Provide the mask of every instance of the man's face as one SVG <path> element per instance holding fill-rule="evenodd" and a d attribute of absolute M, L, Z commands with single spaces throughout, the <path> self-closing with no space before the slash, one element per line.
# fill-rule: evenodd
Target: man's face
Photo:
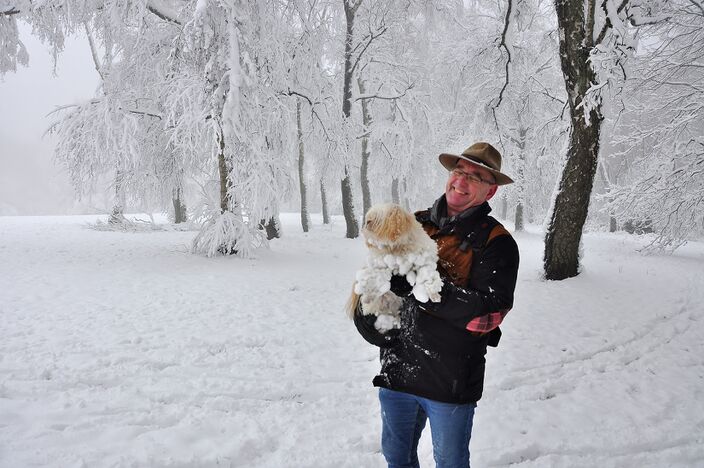
<path fill-rule="evenodd" d="M 497 190 L 494 177 L 490 172 L 481 167 L 461 159 L 459 159 L 454 171 L 450 172 L 445 191 L 449 215 L 453 216 L 471 207 L 479 205 L 493 197 Z M 482 180 L 472 180 L 471 176 L 477 177 Z"/>

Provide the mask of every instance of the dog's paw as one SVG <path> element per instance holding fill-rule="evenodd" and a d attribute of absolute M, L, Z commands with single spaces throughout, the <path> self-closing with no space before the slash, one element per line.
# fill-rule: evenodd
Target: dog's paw
<path fill-rule="evenodd" d="M 424 285 L 418 284 L 416 284 L 413 288 L 412 294 L 419 302 L 424 303 L 428 301 L 429 299 L 428 292 Z"/>
<path fill-rule="evenodd" d="M 429 297 L 431 301 L 437 303 L 441 302 L 441 295 L 438 293 L 440 292 L 434 292 L 430 294 Z"/>
<path fill-rule="evenodd" d="M 418 280 L 416 271 L 408 271 L 406 274 L 406 279 L 410 285 L 415 286 L 418 282 Z"/>
<path fill-rule="evenodd" d="M 356 272 L 356 281 L 354 287 L 355 294 L 364 295 L 368 295 L 376 297 L 384 294 L 389 291 L 389 282 L 391 275 L 391 271 L 387 269 L 367 268 L 362 268 Z"/>

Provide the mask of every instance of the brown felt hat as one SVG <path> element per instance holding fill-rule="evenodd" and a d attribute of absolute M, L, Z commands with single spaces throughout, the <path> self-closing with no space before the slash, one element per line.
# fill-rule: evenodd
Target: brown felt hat
<path fill-rule="evenodd" d="M 463 159 L 484 169 L 490 172 L 494 175 L 496 181 L 496 185 L 506 185 L 514 182 L 510 177 L 500 172 L 502 163 L 502 158 L 500 153 L 491 144 L 484 142 L 479 142 L 474 144 L 465 150 L 459 155 L 450 154 L 446 153 L 440 154 L 439 159 L 442 165 L 449 171 L 454 169 L 459 159 Z"/>

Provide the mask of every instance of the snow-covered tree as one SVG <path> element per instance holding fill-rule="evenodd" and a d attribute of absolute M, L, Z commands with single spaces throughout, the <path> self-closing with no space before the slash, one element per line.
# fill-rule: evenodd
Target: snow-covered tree
<path fill-rule="evenodd" d="M 310 230 L 310 206 L 320 200 L 325 223 L 341 205 L 348 238 L 359 235 L 355 208 L 367 209 L 375 199 L 389 199 L 413 209 L 436 198 L 445 174 L 433 160 L 440 151 L 461 150 L 475 140 L 493 141 L 503 153 L 505 169 L 517 182 L 500 191 L 501 213 L 508 214 L 510 204 L 517 229 L 549 214 L 545 261 L 546 278 L 564 278 L 578 273 L 580 238 L 587 218 L 600 144 L 610 152 L 600 163 L 607 210 L 621 221 L 647 221 L 659 234 L 656 244 L 675 247 L 701 226 L 701 111 L 701 9 L 698 2 L 645 0 L 556 0 L 554 12 L 546 0 L 395 2 L 376 0 L 197 0 L 130 0 L 115 2 L 66 0 L 18 1 L 0 4 L 0 73 L 26 63 L 26 53 L 17 33 L 17 21 L 24 21 L 59 54 L 66 34 L 87 33 L 101 84 L 93 99 L 57 110 L 52 129 L 59 137 L 56 156 L 68 169 L 79 193 L 88 193 L 95 184 L 111 179 L 117 207 L 150 205 L 178 211 L 188 184 L 201 186 L 203 202 L 188 204 L 204 227 L 193 243 L 195 253 L 248 255 L 269 238 L 281 236 L 278 211 L 297 183 L 303 231 Z M 601 131 L 603 118 L 609 119 L 609 134 Z M 561 180 L 555 180 L 563 162 Z"/>
<path fill-rule="evenodd" d="M 504 155 L 505 169 L 512 174 L 515 183 L 501 190 L 502 201 L 509 202 L 514 206 L 514 225 L 516 230 L 523 230 L 526 215 L 532 221 L 541 219 L 546 210 L 550 193 L 544 188 L 551 185 L 534 182 L 553 179 L 557 173 L 554 155 L 561 149 L 560 137 L 568 123 L 562 117 L 566 99 L 564 91 L 560 89 L 560 75 L 558 62 L 555 17 L 550 5 L 542 2 L 516 2 L 510 1 L 506 3 L 498 49 L 502 52 L 500 60 L 496 62 L 498 66 L 492 73 L 501 77 L 499 89 L 495 89 L 494 99 L 488 103 L 486 120 L 492 123 L 485 126 L 485 131 L 495 137 Z"/>
<path fill-rule="evenodd" d="M 545 242 L 544 268 L 547 279 L 558 280 L 576 276 L 579 272 L 579 257 L 581 236 L 586 218 L 597 165 L 603 116 L 602 103 L 605 95 L 616 90 L 623 81 L 627 59 L 634 51 L 633 35 L 636 27 L 659 19 L 658 2 L 646 0 L 623 0 L 619 2 L 612 0 L 557 0 L 555 4 L 557 13 L 560 44 L 560 58 L 567 91 L 571 125 L 570 137 L 565 163 L 549 221 Z"/>
<path fill-rule="evenodd" d="M 618 150 L 617 161 L 627 161 L 618 179 L 612 181 L 607 196 L 609 202 L 605 208 L 631 230 L 646 231 L 652 230 L 657 234 L 649 247 L 661 249 L 673 250 L 685 243 L 691 235 L 704 232 L 704 106 L 704 63 L 701 52 L 704 47 L 704 5 L 698 2 L 675 0 L 663 4 L 660 14 L 665 19 L 642 29 L 637 53 L 634 58 L 632 78 L 626 83 L 625 100 L 628 104 L 616 123 L 614 144 Z"/>
<path fill-rule="evenodd" d="M 205 110 L 211 134 L 210 148 L 218 163 L 221 193 L 219 210 L 212 210 L 204 229 L 194 241 L 194 250 L 211 255 L 220 252 L 249 256 L 252 248 L 263 243 L 262 229 L 268 226 L 267 237 L 278 236 L 278 201 L 286 196 L 291 184 L 286 160 L 279 156 L 290 146 L 291 115 L 281 97 L 283 53 L 275 37 L 266 33 L 282 27 L 280 7 L 276 2 L 248 2 L 206 1 L 198 4 L 185 28 L 184 66 L 190 67 L 186 75 L 197 76 L 205 86 L 204 99 L 194 105 Z M 189 124 L 181 125 L 177 118 L 176 124 L 188 132 Z"/>
<path fill-rule="evenodd" d="M 55 151 L 56 159 L 67 168 L 74 186 L 80 195 L 92 192 L 103 174 L 111 174 L 114 180 L 115 202 L 110 220 L 114 223 L 125 222 L 122 214 L 126 201 L 150 200 L 162 206 L 169 202 L 174 191 L 182 193 L 184 162 L 168 143 L 168 138 L 164 124 L 164 110 L 160 90 L 160 86 L 168 72 L 168 58 L 171 45 L 179 31 L 172 23 L 165 22 L 153 15 L 140 18 L 143 30 L 125 25 L 117 28 L 110 18 L 98 14 L 83 24 L 97 71 L 100 77 L 100 87 L 96 97 L 87 102 L 63 107 L 54 113 L 55 119 L 49 129 L 59 137 Z M 119 30 L 120 42 L 113 39 Z"/>

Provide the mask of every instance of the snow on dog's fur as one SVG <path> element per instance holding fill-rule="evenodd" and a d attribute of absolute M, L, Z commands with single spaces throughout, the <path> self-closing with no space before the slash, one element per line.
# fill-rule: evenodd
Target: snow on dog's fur
<path fill-rule="evenodd" d="M 361 300 L 363 314 L 377 316 L 376 326 L 379 331 L 386 331 L 399 326 L 398 313 L 402 300 L 390 291 L 390 281 L 392 274 L 404 275 L 412 287 L 412 293 L 419 302 L 439 302 L 442 281 L 437 270 L 437 247 L 434 241 L 429 237 L 415 217 L 396 204 L 379 204 L 371 207 L 366 215 L 362 232 L 368 248 L 367 264 L 357 272 L 353 292 L 347 308 L 351 317 Z"/>

